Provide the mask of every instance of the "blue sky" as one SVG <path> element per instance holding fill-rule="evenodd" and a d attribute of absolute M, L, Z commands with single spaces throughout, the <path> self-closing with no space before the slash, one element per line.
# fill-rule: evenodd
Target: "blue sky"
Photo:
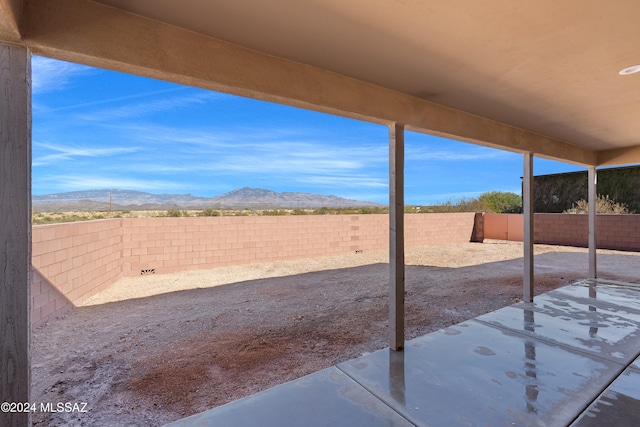
<path fill-rule="evenodd" d="M 92 189 L 125 189 L 159 193 L 188 193 L 209 198 L 244 186 L 283 191 L 309 192 L 388 204 L 388 134 L 385 126 L 214 92 L 33 56 L 33 195 Z M 405 199 L 407 204 L 427 204 L 472 197 L 493 190 L 519 192 L 522 172 L 522 155 L 411 132 L 406 132 Z M 534 168 L 536 175 L 579 170 L 576 166 L 536 158 Z"/>

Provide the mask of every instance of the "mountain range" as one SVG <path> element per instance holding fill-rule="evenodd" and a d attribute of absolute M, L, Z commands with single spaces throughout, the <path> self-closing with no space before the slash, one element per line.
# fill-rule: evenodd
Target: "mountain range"
<path fill-rule="evenodd" d="M 116 210 L 151 210 L 176 209 L 271 209 L 320 208 L 365 207 L 382 206 L 377 203 L 347 199 L 331 195 L 323 195 L 310 193 L 288 192 L 278 192 L 265 189 L 244 187 L 224 194 L 209 198 L 200 197 L 190 194 L 155 194 L 137 191 L 112 189 L 79 191 L 33 196 L 32 201 L 34 209 L 41 211 L 102 211 L 111 209 Z"/>

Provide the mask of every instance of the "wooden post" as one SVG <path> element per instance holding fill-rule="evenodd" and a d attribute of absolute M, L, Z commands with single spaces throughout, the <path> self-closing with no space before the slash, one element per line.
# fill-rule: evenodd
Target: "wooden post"
<path fill-rule="evenodd" d="M 389 246 L 390 288 L 390 318 L 389 322 L 390 332 L 390 349 L 395 350 L 402 350 L 404 346 L 404 300 L 405 278 L 404 233 L 404 125 L 396 123 L 390 126 L 389 131 L 389 230 L 390 248 Z"/>
<path fill-rule="evenodd" d="M 523 183 L 523 203 L 524 225 L 524 266 L 523 289 L 523 301 L 528 302 L 533 302 L 534 288 L 534 217 L 533 194 L 533 153 L 524 153 L 524 160 Z"/>
<path fill-rule="evenodd" d="M 31 77 L 30 54 L 25 47 L 0 44 L 0 297 L 1 377 L 1 402 L 30 402 L 30 282 L 31 254 Z M 0 411 L 0 426 L 31 426 L 29 413 L 8 412 Z"/>
<path fill-rule="evenodd" d="M 589 279 L 597 279 L 597 253 L 596 230 L 596 218 L 597 210 L 596 212 L 597 190 L 597 176 L 596 167 L 594 166 L 588 168 L 588 228 L 589 226 L 588 235 L 589 259 Z"/>

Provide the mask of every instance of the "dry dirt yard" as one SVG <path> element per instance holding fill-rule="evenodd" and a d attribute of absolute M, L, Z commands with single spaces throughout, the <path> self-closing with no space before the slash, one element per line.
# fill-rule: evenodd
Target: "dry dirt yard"
<path fill-rule="evenodd" d="M 123 279 L 84 305 L 32 332 L 32 402 L 87 402 L 87 413 L 33 414 L 35 426 L 153 426 L 168 423 L 387 346 L 388 286 L 388 267 L 385 253 L 359 254 L 249 265 Z M 522 292 L 522 243 L 489 241 L 482 243 L 409 249 L 406 258 L 406 322 L 409 339 L 517 302 Z M 586 249 L 536 245 L 536 293 L 542 293 L 586 277 L 588 269 Z M 599 251 L 600 277 L 640 282 L 640 253 Z"/>

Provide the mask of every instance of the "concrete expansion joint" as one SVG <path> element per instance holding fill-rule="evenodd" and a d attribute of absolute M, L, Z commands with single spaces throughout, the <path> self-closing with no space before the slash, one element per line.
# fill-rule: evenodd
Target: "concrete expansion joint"
<path fill-rule="evenodd" d="M 368 394 L 376 400 L 394 412 L 407 421 L 407 422 L 416 427 L 420 427 L 410 419 L 408 415 L 399 411 L 391 405 L 384 399 L 376 394 L 375 391 L 370 388 L 365 384 L 359 381 L 351 375 L 345 370 L 341 369 L 340 365 L 335 365 L 335 368 L 345 375 L 358 386 L 367 391 Z M 391 348 L 387 350 L 392 351 Z"/>
<path fill-rule="evenodd" d="M 485 326 L 497 329 L 531 340 L 533 340 L 553 346 L 557 346 L 574 353 L 578 353 L 586 356 L 601 359 L 604 361 L 612 362 L 617 364 L 622 367 L 620 373 L 624 371 L 640 354 L 635 355 L 634 359 L 627 363 L 620 363 L 602 356 L 588 352 L 567 344 L 560 342 L 546 339 L 542 337 L 531 335 L 518 330 L 491 323 L 476 318 L 469 321 L 479 323 Z M 534 304 L 525 302 L 522 304 Z"/>

